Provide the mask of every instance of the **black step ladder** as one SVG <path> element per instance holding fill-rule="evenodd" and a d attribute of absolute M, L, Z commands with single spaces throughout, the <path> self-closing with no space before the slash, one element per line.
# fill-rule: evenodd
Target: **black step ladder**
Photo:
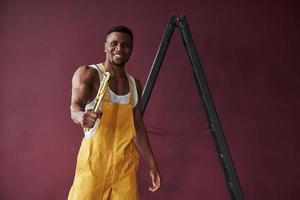
<path fill-rule="evenodd" d="M 160 69 L 161 65 L 166 53 L 169 43 L 176 27 L 180 29 L 185 48 L 186 48 L 192 68 L 200 97 L 202 98 L 203 105 L 208 123 L 211 130 L 216 149 L 223 171 L 225 178 L 232 200 L 242 200 L 244 199 L 241 187 L 237 176 L 234 167 L 233 162 L 230 155 L 229 149 L 224 136 L 222 127 L 215 108 L 201 64 L 196 48 L 194 44 L 190 30 L 188 25 L 187 20 L 184 14 L 179 18 L 176 18 L 174 14 L 172 14 L 165 31 L 158 50 L 151 68 L 151 70 L 146 82 L 142 95 L 141 106 L 143 114 L 144 113 Z"/>

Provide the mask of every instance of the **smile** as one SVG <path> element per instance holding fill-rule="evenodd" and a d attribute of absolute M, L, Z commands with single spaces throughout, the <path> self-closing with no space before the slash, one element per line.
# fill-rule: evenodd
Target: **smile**
<path fill-rule="evenodd" d="M 114 57 L 119 59 L 124 57 L 122 56 L 124 55 L 119 54 L 113 54 Z"/>

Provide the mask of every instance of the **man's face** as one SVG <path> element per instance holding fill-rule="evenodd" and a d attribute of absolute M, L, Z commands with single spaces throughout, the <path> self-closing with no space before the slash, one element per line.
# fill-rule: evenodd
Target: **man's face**
<path fill-rule="evenodd" d="M 127 33 L 117 32 L 112 32 L 107 36 L 105 44 L 106 59 L 110 62 L 109 63 L 114 65 L 118 67 L 121 67 L 125 65 L 125 63 L 129 60 L 132 50 L 132 42 L 131 38 Z"/>

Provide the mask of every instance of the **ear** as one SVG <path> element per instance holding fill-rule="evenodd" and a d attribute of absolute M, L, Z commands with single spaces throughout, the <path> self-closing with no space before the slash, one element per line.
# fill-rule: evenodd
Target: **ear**
<path fill-rule="evenodd" d="M 105 41 L 104 46 L 104 52 L 107 53 L 107 43 Z"/>

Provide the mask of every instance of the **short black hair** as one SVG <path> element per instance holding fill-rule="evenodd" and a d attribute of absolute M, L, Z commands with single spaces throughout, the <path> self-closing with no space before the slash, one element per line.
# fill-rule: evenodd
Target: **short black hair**
<path fill-rule="evenodd" d="M 133 43 L 133 33 L 131 29 L 126 26 L 122 25 L 116 25 L 118 26 L 114 26 L 109 29 L 106 34 L 106 39 L 108 35 L 114 32 L 119 32 L 128 34 L 131 38 L 131 42 Z"/>

